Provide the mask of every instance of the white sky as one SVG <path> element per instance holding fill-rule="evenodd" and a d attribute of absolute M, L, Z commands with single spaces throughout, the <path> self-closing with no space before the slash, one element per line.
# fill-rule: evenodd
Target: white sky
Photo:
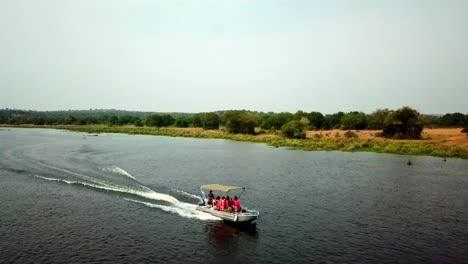
<path fill-rule="evenodd" d="M 197 112 L 236 109 L 263 111 L 319 111 L 323 113 L 358 110 L 370 113 L 379 108 L 397 109 L 402 106 L 409 105 L 424 113 L 468 112 L 468 1 L 419 0 L 383 1 L 374 0 L 364 1 L 224 0 L 75 0 L 0 0 L 0 108 L 12 108 L 42 110 L 56 110 L 101 108 L 166 112 Z"/>

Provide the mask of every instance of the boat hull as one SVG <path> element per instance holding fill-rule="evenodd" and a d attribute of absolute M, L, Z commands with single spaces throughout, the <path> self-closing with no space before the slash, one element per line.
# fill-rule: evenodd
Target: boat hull
<path fill-rule="evenodd" d="M 199 206 L 198 205 L 197 210 L 205 212 L 229 222 L 245 222 L 245 223 L 253 221 L 257 219 L 259 215 L 259 211 L 249 210 L 245 210 L 245 212 L 233 213 L 225 212 L 216 210 L 211 207 L 203 206 Z"/>

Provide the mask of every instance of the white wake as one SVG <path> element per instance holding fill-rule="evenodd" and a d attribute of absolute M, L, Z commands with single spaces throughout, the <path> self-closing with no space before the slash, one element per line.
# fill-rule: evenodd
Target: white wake
<path fill-rule="evenodd" d="M 154 200 L 164 201 L 175 204 L 180 202 L 177 199 L 169 195 L 158 193 L 146 187 L 147 190 L 142 191 L 129 188 L 125 188 L 103 183 L 95 184 L 77 181 L 66 180 L 53 178 L 50 178 L 37 175 L 34 175 L 35 177 L 46 180 L 53 181 L 63 182 L 63 183 L 79 185 L 90 187 L 103 190 L 112 191 L 122 193 L 132 194 L 140 197 L 149 199 Z"/>
<path fill-rule="evenodd" d="M 114 173 L 114 174 L 124 176 L 132 179 L 136 181 L 139 181 L 136 178 L 126 171 L 119 167 L 114 165 L 110 166 L 107 166 L 102 169 L 105 171 L 106 171 Z"/>
<path fill-rule="evenodd" d="M 219 218 L 211 215 L 200 211 L 196 210 L 196 205 L 180 202 L 171 206 L 160 205 L 147 202 L 124 198 L 126 200 L 132 202 L 138 203 L 153 208 L 157 208 L 170 213 L 177 214 L 182 217 L 187 218 L 203 220 L 222 220 Z"/>
<path fill-rule="evenodd" d="M 65 169 L 46 164 L 42 164 L 45 166 L 68 174 L 71 174 L 80 179 L 87 181 L 92 183 L 86 183 L 78 181 L 72 181 L 48 178 L 41 176 L 35 176 L 43 179 L 64 182 L 70 184 L 78 184 L 90 187 L 123 193 L 127 193 L 139 196 L 148 199 L 165 201 L 171 203 L 177 203 L 179 202 L 175 197 L 165 194 L 158 193 L 143 185 L 139 185 L 139 189 L 128 188 L 124 186 L 113 184 L 107 181 L 101 181 L 95 178 Z"/>
<path fill-rule="evenodd" d="M 172 189 L 170 190 L 176 193 L 190 198 L 197 199 L 198 201 L 202 202 L 202 201 L 201 197 L 184 191 L 182 190 L 174 189 Z"/>
<path fill-rule="evenodd" d="M 142 204 L 152 208 L 157 208 L 167 212 L 173 213 L 183 217 L 202 220 L 220 220 L 219 218 L 203 212 L 196 210 L 196 205 L 188 203 L 181 202 L 174 197 L 173 196 L 156 192 L 149 188 L 141 184 L 135 188 L 128 187 L 111 183 L 107 181 L 103 181 L 95 178 L 65 169 L 46 164 L 41 164 L 52 169 L 74 176 L 78 180 L 60 179 L 37 175 L 33 175 L 37 178 L 50 181 L 54 181 L 74 185 L 79 185 L 103 190 L 121 193 L 130 194 L 151 200 L 168 202 L 171 205 L 163 205 L 126 198 L 124 198 L 125 200 Z M 111 171 L 117 171 L 122 175 L 137 180 L 124 170 L 114 166 Z M 179 190 L 173 189 L 173 191 L 188 197 L 199 199 L 201 197 Z"/>

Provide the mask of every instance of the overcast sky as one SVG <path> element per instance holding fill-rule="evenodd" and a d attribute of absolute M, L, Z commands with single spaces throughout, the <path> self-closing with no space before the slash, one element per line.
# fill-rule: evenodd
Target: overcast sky
<path fill-rule="evenodd" d="M 396 109 L 407 104 L 424 113 L 468 112 L 468 1 L 432 0 L 353 1 L 235 0 L 230 1 L 216 0 L 121 0 L 54 0 L 0 0 L 0 107 L 38 110 L 99 109 L 117 109 L 168 112 L 199 112 L 219 110 L 242 109 L 261 111 L 319 111 L 323 113 L 358 110 L 369 113 L 379 108 Z"/>

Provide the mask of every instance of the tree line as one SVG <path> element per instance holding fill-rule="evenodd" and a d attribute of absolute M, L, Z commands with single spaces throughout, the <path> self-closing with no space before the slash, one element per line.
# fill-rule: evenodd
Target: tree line
<path fill-rule="evenodd" d="M 448 113 L 442 116 L 430 115 L 424 115 L 409 107 L 404 107 L 397 110 L 380 109 L 368 114 L 358 111 L 346 112 L 340 112 L 325 115 L 315 111 L 310 112 L 298 111 L 294 113 L 285 112 L 277 113 L 268 113 L 243 110 L 234 110 L 192 114 L 186 113 L 166 113 L 134 112 L 118 110 L 51 111 L 29 111 L 10 109 L 0 109 L 0 124 L 18 125 L 23 124 L 46 125 L 87 125 L 104 124 L 112 126 L 128 125 L 154 127 L 200 127 L 206 129 L 218 129 L 223 126 L 230 133 L 254 134 L 262 132 L 279 133 L 289 138 L 305 138 L 305 130 L 324 130 L 333 129 L 356 130 L 382 130 L 383 136 L 397 138 L 419 138 L 423 127 L 461 127 L 468 128 L 468 114 L 456 113 Z"/>

